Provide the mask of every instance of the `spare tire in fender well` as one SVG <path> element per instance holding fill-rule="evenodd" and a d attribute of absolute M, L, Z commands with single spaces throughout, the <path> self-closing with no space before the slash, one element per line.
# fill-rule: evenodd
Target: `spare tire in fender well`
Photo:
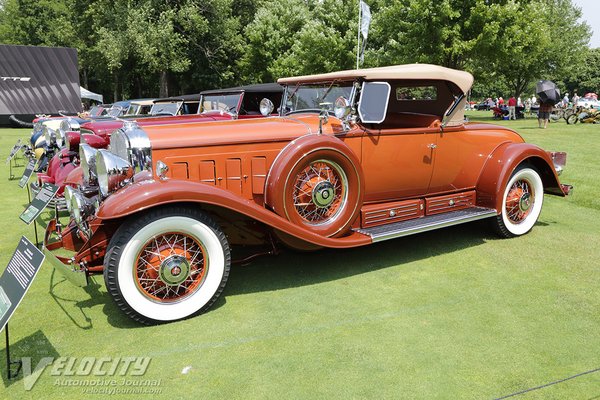
<path fill-rule="evenodd" d="M 364 193 L 364 177 L 359 158 L 342 140 L 333 136 L 309 134 L 290 142 L 280 153 L 274 161 L 267 176 L 265 186 L 265 205 L 281 216 L 318 234 L 329 237 L 341 236 L 346 232 L 359 215 Z"/>

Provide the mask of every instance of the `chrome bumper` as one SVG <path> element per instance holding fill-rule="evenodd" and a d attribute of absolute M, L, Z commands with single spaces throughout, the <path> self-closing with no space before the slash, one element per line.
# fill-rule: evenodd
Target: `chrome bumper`
<path fill-rule="evenodd" d="M 50 240 L 50 236 L 53 234 L 60 235 L 56 229 L 56 220 L 54 219 L 48 223 L 44 237 L 44 246 L 43 250 L 47 261 L 49 261 L 53 268 L 57 271 L 73 284 L 80 287 L 84 287 L 88 285 L 88 275 L 86 271 L 73 263 L 73 258 L 69 258 L 61 256 L 58 256 L 53 252 L 63 248 L 63 244 L 62 239 Z"/>

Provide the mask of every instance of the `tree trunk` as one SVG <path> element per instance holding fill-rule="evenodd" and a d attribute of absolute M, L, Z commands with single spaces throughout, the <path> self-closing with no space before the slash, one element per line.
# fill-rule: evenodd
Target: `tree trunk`
<path fill-rule="evenodd" d="M 168 86 L 167 71 L 161 71 L 160 74 L 160 81 L 159 96 L 163 98 L 169 96 L 168 91 Z"/>
<path fill-rule="evenodd" d="M 87 89 L 89 86 L 88 79 L 87 68 L 83 68 L 82 70 L 83 86 Z"/>
<path fill-rule="evenodd" d="M 118 75 L 115 71 L 114 76 L 114 83 L 113 98 L 113 102 L 119 101 L 118 100 L 118 88 L 119 80 Z"/>

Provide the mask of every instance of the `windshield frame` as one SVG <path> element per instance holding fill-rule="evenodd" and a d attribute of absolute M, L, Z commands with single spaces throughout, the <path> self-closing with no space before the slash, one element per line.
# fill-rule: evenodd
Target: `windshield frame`
<path fill-rule="evenodd" d="M 152 106 L 149 115 L 153 116 L 170 115 L 174 116 L 178 115 L 180 111 L 183 104 L 182 100 L 178 101 L 160 102 L 155 102 Z M 154 110 L 160 105 L 170 105 L 174 103 L 177 107 L 174 114 L 169 113 L 155 113 Z"/>
<path fill-rule="evenodd" d="M 238 115 L 244 96 L 244 92 L 223 92 L 221 93 L 215 93 L 205 94 L 201 97 L 199 106 L 198 111 L 199 114 L 220 112 Z M 226 97 L 227 96 L 238 96 L 237 100 L 236 105 L 230 107 L 226 102 L 222 102 L 228 107 L 226 110 L 218 108 L 212 109 L 206 109 L 204 104 L 207 98 L 215 97 L 214 98 Z"/>
<path fill-rule="evenodd" d="M 348 89 L 349 91 L 348 95 L 342 96 L 348 99 L 352 108 L 354 105 L 356 94 L 355 80 L 338 80 L 337 79 L 319 82 L 300 82 L 288 85 L 285 86 L 279 115 L 284 116 L 291 114 L 304 112 L 311 113 L 320 112 L 323 107 L 319 104 L 325 103 L 331 103 L 330 108 L 328 111 L 329 114 L 334 115 L 334 104 L 339 94 L 333 98 L 329 98 L 330 94 L 335 93 L 334 87 L 343 88 L 342 90 Z M 304 87 L 310 87 L 317 90 L 322 89 L 325 95 L 314 108 L 304 108 L 293 109 L 287 106 L 292 102 L 292 96 L 296 96 Z"/>

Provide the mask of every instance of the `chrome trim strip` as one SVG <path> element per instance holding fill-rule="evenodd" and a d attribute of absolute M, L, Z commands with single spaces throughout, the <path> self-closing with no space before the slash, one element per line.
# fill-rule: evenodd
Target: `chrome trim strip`
<path fill-rule="evenodd" d="M 377 242 L 424 232 L 432 230 L 492 217 L 497 215 L 496 210 L 492 209 L 475 207 L 475 208 L 465 209 L 450 213 L 445 214 L 437 214 L 416 219 L 389 224 L 390 230 L 381 232 L 374 231 L 374 228 L 383 229 L 385 225 L 372 228 L 362 229 L 355 229 L 355 231 L 372 237 L 373 242 Z M 442 216 L 447 217 L 440 220 Z M 418 221 L 422 223 L 413 224 Z M 407 223 L 411 223 L 407 228 Z M 469 212 L 465 214 L 465 210 Z"/>

